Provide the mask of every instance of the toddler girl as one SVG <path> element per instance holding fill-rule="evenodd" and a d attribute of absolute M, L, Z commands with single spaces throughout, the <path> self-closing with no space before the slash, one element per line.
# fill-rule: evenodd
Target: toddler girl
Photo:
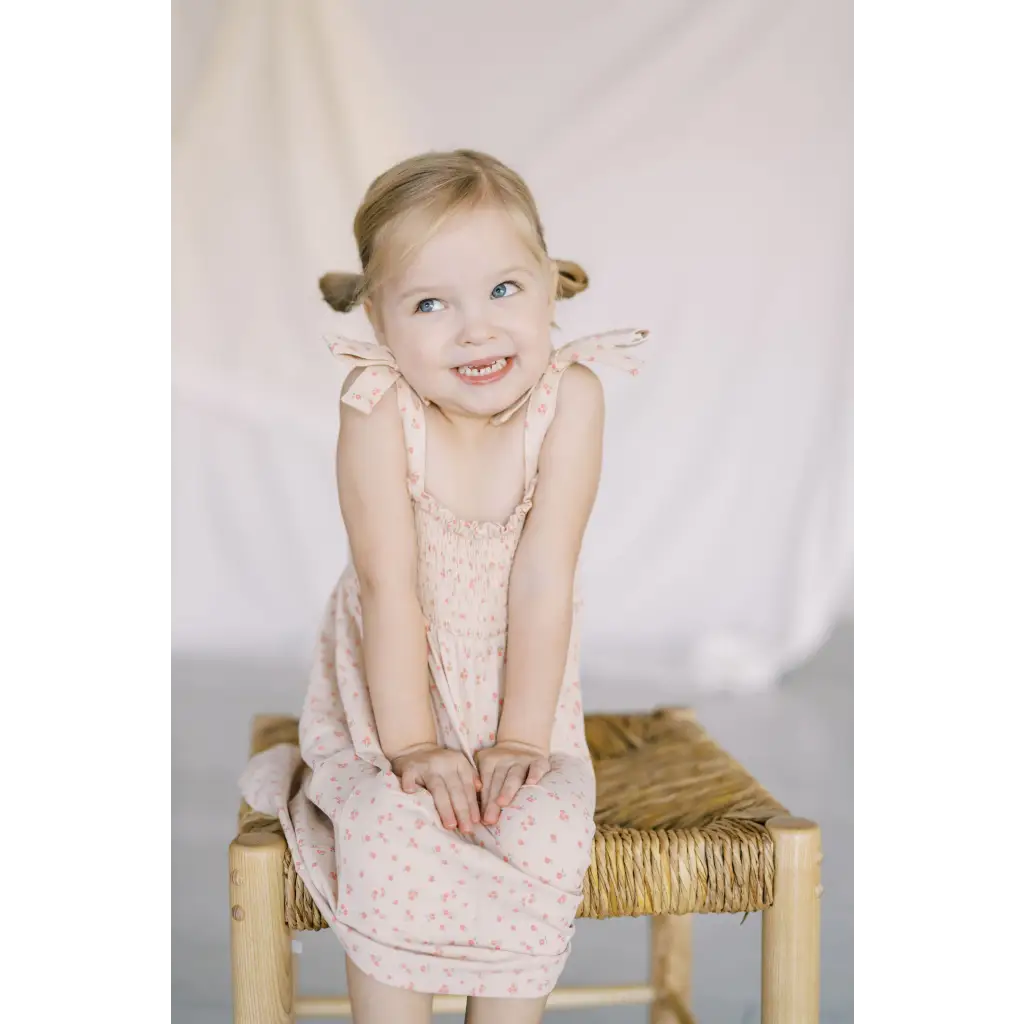
<path fill-rule="evenodd" d="M 329 600 L 321 628 L 318 656 L 300 721 L 301 756 L 272 751 L 253 760 L 242 786 L 252 806 L 280 815 L 298 872 L 343 945 L 356 1024 L 429 1022 L 431 993 L 466 994 L 468 1022 L 535 1022 L 566 961 L 594 833 L 594 775 L 585 740 L 579 681 L 576 576 L 581 543 L 598 487 L 603 427 L 603 388 L 586 364 L 602 360 L 637 372 L 629 349 L 647 335 L 632 329 L 591 337 L 552 351 L 551 332 L 555 299 L 572 296 L 588 285 L 581 268 L 549 258 L 535 203 L 520 176 L 486 154 L 461 151 L 426 154 L 398 164 L 373 182 L 354 221 L 363 274 L 329 274 L 320 282 L 326 300 L 342 313 L 362 302 L 378 344 L 333 339 L 329 346 L 344 368 L 337 461 L 339 496 L 353 558 Z"/>

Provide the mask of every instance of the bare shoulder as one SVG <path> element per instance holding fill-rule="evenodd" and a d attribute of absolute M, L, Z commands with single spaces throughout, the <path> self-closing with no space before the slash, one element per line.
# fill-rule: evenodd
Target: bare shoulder
<path fill-rule="evenodd" d="M 565 370 L 559 388 L 555 414 L 540 450 L 539 469 L 539 485 L 557 464 L 561 475 L 568 471 L 569 475 L 562 478 L 567 481 L 578 472 L 587 475 L 592 464 L 599 464 L 601 454 L 604 419 L 604 392 L 600 379 L 587 367 L 574 363 Z"/>
<path fill-rule="evenodd" d="M 565 370 L 558 391 L 558 398 L 554 417 L 542 450 L 542 458 L 545 451 L 554 454 L 559 453 L 572 456 L 574 449 L 581 445 L 599 445 L 604 421 L 604 392 L 602 383 L 593 370 L 574 362 Z"/>
<path fill-rule="evenodd" d="M 600 416 L 604 408 L 604 392 L 602 383 L 596 374 L 587 367 L 579 363 L 573 363 L 566 369 L 560 386 L 556 416 L 568 414 L 575 418 L 582 416 Z"/>
<path fill-rule="evenodd" d="M 600 477 L 604 408 L 603 387 L 598 377 L 584 365 L 572 364 L 565 371 L 559 386 L 558 399 L 554 418 L 540 449 L 534 505 L 528 518 L 516 560 L 518 578 L 550 580 L 554 577 L 561 581 L 571 580 L 587 523 L 596 495 Z"/>
<path fill-rule="evenodd" d="M 416 548 L 412 508 L 406 483 L 407 475 L 406 446 L 397 397 L 393 388 L 383 394 L 372 410 L 367 413 L 341 402 L 337 455 L 337 475 L 340 504 L 360 584 L 367 588 L 396 585 L 407 589 L 415 582 Z"/>

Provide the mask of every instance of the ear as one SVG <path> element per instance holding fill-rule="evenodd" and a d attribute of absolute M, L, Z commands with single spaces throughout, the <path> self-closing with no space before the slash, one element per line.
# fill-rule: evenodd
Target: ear
<path fill-rule="evenodd" d="M 374 334 L 380 344 L 384 344 L 383 337 L 383 327 L 380 312 L 377 303 L 369 298 L 365 298 L 362 303 L 365 314 L 374 332 Z"/>
<path fill-rule="evenodd" d="M 554 320 L 556 304 L 559 297 L 560 284 L 559 286 L 560 274 L 558 261 L 549 258 L 549 312 L 552 320 Z"/>

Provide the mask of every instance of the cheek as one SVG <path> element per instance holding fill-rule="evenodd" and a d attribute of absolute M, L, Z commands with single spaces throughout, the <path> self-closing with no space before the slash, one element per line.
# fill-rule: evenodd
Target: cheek
<path fill-rule="evenodd" d="M 415 385 L 423 382 L 443 368 L 442 354 L 444 347 L 444 339 L 437 337 L 438 332 L 429 330 L 431 325 L 415 322 L 388 333 L 387 342 L 403 370 L 404 375 Z"/>
<path fill-rule="evenodd" d="M 530 378 L 540 377 L 546 368 L 551 354 L 551 346 L 549 341 L 532 341 L 529 346 L 520 348 L 518 355 L 522 370 Z"/>
<path fill-rule="evenodd" d="M 517 349 L 524 366 L 534 369 L 538 368 L 543 369 L 548 359 L 552 346 L 551 326 L 547 308 L 530 310 L 531 316 L 520 323 L 517 333 Z"/>

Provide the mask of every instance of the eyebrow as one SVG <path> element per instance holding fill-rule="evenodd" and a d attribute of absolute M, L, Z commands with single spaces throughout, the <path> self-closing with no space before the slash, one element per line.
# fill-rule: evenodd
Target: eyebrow
<path fill-rule="evenodd" d="M 398 301 L 403 301 L 417 294 L 424 294 L 431 295 L 447 290 L 446 286 L 414 286 L 401 293 Z M 523 265 L 514 265 L 496 272 L 495 277 L 502 278 L 514 273 L 519 273 L 530 275 L 532 272 L 529 268 Z"/>

